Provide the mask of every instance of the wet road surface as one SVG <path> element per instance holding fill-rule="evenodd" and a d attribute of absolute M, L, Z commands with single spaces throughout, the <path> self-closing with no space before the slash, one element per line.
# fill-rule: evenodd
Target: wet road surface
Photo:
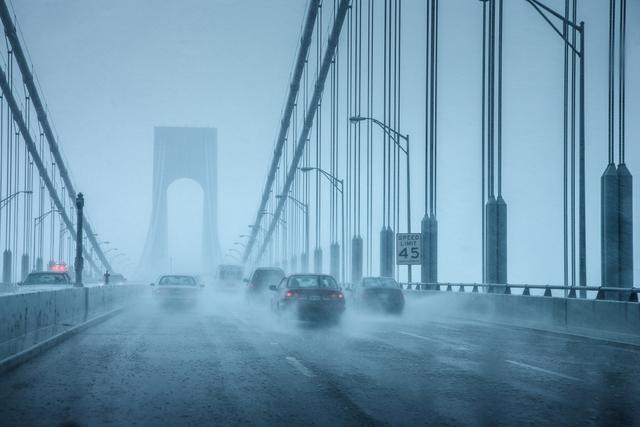
<path fill-rule="evenodd" d="M 348 312 L 338 326 L 303 324 L 275 318 L 263 304 L 247 304 L 241 296 L 204 294 L 199 306 L 165 305 L 151 299 L 77 335 L 0 377 L 0 425 L 55 425 L 72 422 L 78 425 L 405 425 L 640 425 L 640 348 L 560 334 L 453 320 L 437 315 L 438 297 L 407 301 L 407 309 L 401 318 Z"/>

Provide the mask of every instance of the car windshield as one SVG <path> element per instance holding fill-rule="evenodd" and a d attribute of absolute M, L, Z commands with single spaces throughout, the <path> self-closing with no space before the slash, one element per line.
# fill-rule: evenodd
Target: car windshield
<path fill-rule="evenodd" d="M 394 279 L 390 278 L 366 278 L 362 280 L 362 288 L 399 288 L 398 283 Z"/>
<path fill-rule="evenodd" d="M 242 270 L 240 269 L 224 269 L 219 272 L 219 278 L 223 280 L 240 280 L 242 277 Z"/>
<path fill-rule="evenodd" d="M 183 286 L 196 286 L 196 282 L 194 278 L 190 276 L 164 276 L 159 280 L 159 285 Z"/>
<path fill-rule="evenodd" d="M 337 289 L 339 288 L 336 282 L 332 277 L 328 276 L 318 276 L 311 275 L 307 276 L 295 276 L 290 278 L 288 282 L 288 288 L 322 288 Z"/>
<path fill-rule="evenodd" d="M 23 283 L 25 285 L 43 285 L 41 284 L 62 285 L 69 284 L 69 280 L 66 274 L 52 273 L 33 273 L 29 274 Z"/>
<path fill-rule="evenodd" d="M 251 282 L 255 284 L 262 285 L 277 285 L 284 276 L 284 275 L 281 271 L 277 270 L 256 270 L 253 275 Z"/>

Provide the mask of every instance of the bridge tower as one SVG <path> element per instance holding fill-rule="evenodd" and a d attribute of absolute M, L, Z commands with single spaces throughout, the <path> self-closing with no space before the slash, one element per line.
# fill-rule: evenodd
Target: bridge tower
<path fill-rule="evenodd" d="M 217 198 L 217 128 L 171 127 L 155 127 L 154 132 L 154 152 L 152 205 L 150 226 L 138 271 L 143 275 L 156 274 L 165 270 L 169 262 L 168 221 L 168 209 L 167 190 L 174 181 L 183 178 L 193 179 L 200 185 L 203 191 L 202 258 L 202 273 L 206 274 L 214 272 L 220 258 L 220 249 L 218 237 Z"/>

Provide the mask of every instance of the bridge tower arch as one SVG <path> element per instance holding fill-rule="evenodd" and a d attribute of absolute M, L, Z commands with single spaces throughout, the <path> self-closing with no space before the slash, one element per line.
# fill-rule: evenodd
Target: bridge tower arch
<path fill-rule="evenodd" d="M 220 257 L 220 247 L 218 237 L 217 192 L 217 128 L 179 127 L 155 127 L 154 134 L 153 184 L 151 218 L 147 236 L 139 267 L 139 273 L 144 276 L 157 274 L 168 270 L 169 260 L 168 221 L 168 188 L 174 181 L 184 178 L 191 179 L 199 184 L 203 190 L 202 241 L 202 274 L 210 274 L 214 272 Z"/>

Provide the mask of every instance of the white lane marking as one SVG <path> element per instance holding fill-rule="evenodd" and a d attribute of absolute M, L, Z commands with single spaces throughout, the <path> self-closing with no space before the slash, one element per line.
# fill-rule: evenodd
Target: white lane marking
<path fill-rule="evenodd" d="M 396 331 L 400 334 L 420 339 L 432 342 L 449 345 L 461 349 L 467 349 L 467 346 L 462 343 L 440 338 L 433 338 L 420 335 L 408 332 L 402 331 Z"/>
<path fill-rule="evenodd" d="M 436 339 L 415 334 L 407 332 L 401 331 L 396 331 L 400 334 L 416 338 L 433 342 L 441 342 L 441 340 Z"/>
<path fill-rule="evenodd" d="M 314 373 L 306 367 L 299 361 L 295 358 L 290 356 L 285 357 L 286 361 L 290 364 L 295 368 L 302 374 L 307 377 L 312 378 L 310 377 L 315 377 Z"/>
<path fill-rule="evenodd" d="M 506 360 L 506 362 L 517 366 L 527 368 L 539 372 L 546 373 L 546 374 L 562 378 L 580 382 L 581 380 L 577 378 L 566 375 L 538 367 L 530 365 L 524 363 L 511 360 Z"/>

